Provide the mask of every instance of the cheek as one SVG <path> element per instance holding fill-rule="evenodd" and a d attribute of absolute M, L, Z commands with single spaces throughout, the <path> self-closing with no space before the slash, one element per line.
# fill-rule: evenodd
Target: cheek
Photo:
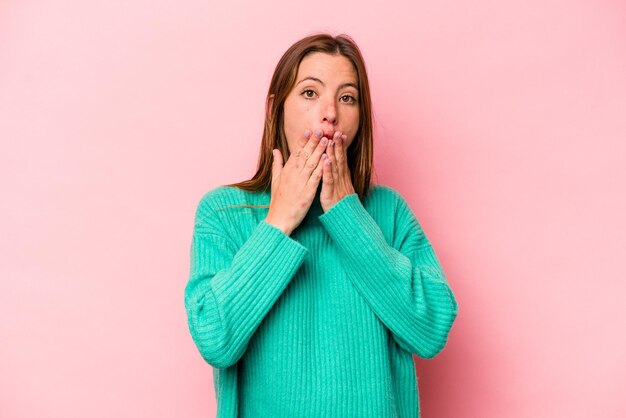
<path fill-rule="evenodd" d="M 285 101 L 283 125 L 290 153 L 294 153 L 301 144 L 300 141 L 304 139 L 304 130 L 309 128 L 306 115 L 310 112 L 310 105 L 305 105 L 297 100 L 297 97 L 295 100 Z"/>
<path fill-rule="evenodd" d="M 314 108 L 312 104 L 308 102 L 303 102 L 296 99 L 285 105 L 285 125 L 298 129 L 303 126 L 309 123 L 310 115 L 314 113 Z"/>
<path fill-rule="evenodd" d="M 351 110 L 345 113 L 344 117 L 346 122 L 346 130 L 348 133 L 349 140 L 355 136 L 358 130 L 359 126 L 359 113 L 358 109 L 356 110 Z"/>

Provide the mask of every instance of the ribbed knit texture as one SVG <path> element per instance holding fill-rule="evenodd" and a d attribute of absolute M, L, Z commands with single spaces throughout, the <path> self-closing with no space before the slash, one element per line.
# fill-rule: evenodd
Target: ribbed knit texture
<path fill-rule="evenodd" d="M 373 185 L 363 203 L 356 193 L 345 196 L 325 213 L 319 202 L 320 189 L 303 222 L 289 236 L 265 221 L 268 208 L 237 208 L 232 205 L 269 205 L 270 192 L 251 193 L 228 186 L 221 186 L 206 193 L 197 207 L 191 250 L 191 271 L 184 295 L 190 333 L 203 359 L 213 367 L 213 379 L 217 402 L 217 418 L 246 418 L 353 417 L 357 418 L 420 417 L 420 401 L 412 354 L 428 359 L 437 355 L 444 347 L 458 311 L 457 302 L 431 245 L 413 212 L 400 194 L 389 186 Z"/>

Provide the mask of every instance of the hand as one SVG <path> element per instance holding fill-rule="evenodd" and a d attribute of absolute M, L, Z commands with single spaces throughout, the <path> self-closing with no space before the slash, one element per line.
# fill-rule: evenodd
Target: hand
<path fill-rule="evenodd" d="M 347 195 L 355 193 L 351 179 L 347 156 L 347 149 L 344 142 L 347 136 L 338 131 L 329 142 L 326 151 L 327 156 L 323 164 L 323 168 L 322 189 L 320 195 L 320 203 L 325 213 L 340 200 Z"/>
<path fill-rule="evenodd" d="M 304 139 L 298 142 L 298 147 L 283 166 L 283 159 L 280 150 L 273 149 L 273 159 L 270 207 L 265 220 L 280 229 L 288 235 L 301 223 L 308 211 L 317 192 L 318 186 L 322 178 L 323 163 L 322 156 L 327 148 L 326 138 L 321 138 L 322 133 L 318 131 L 314 136 L 308 129 L 304 134 Z"/>

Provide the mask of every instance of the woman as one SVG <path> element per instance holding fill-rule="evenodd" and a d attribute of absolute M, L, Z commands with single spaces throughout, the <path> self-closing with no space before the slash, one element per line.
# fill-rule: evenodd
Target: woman
<path fill-rule="evenodd" d="M 184 293 L 190 333 L 204 360 L 212 366 L 218 417 L 419 417 L 419 396 L 412 355 L 432 358 L 443 349 L 459 308 L 430 242 L 404 198 L 389 186 L 370 185 L 373 144 L 370 93 L 363 59 L 352 38 L 318 33 L 298 41 L 287 50 L 276 67 L 267 96 L 265 124 L 257 173 L 248 181 L 219 187 L 205 194 L 197 207 L 191 252 L 191 273 Z"/>

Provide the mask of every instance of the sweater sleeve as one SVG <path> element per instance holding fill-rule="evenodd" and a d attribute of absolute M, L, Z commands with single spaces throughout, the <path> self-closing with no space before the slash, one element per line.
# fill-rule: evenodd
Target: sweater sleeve
<path fill-rule="evenodd" d="M 401 196 L 394 191 L 397 203 L 394 221 L 394 237 L 392 245 L 388 244 L 380 227 L 364 207 L 356 193 L 345 196 L 319 218 L 337 247 L 350 281 L 381 321 L 391 332 L 395 340 L 403 349 L 426 359 L 436 356 L 445 346 L 452 325 L 457 315 L 458 307 L 455 297 L 446 281 L 445 275 L 433 249 L 411 209 Z"/>
<path fill-rule="evenodd" d="M 263 220 L 256 225 L 251 234 L 243 244 L 238 246 L 223 229 L 208 200 L 204 198 L 197 208 L 190 253 L 191 265 L 189 278 L 184 291 L 184 297 L 189 329 L 194 342 L 205 361 L 217 368 L 226 368 L 236 363 L 244 353 L 252 336 L 268 312 L 299 268 L 308 252 L 307 248 L 277 228 Z"/>

